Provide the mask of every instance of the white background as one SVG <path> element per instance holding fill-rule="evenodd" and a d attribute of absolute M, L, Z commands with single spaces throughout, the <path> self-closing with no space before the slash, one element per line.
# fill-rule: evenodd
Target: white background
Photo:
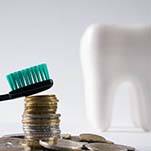
<path fill-rule="evenodd" d="M 60 100 L 58 112 L 62 114 L 61 121 L 61 128 L 63 132 L 70 132 L 74 133 L 87 132 L 94 132 L 105 136 L 120 143 L 123 143 L 137 146 L 141 148 L 147 145 L 146 150 L 150 144 L 149 138 L 151 139 L 150 133 L 136 132 L 127 133 L 125 132 L 114 132 L 102 133 L 98 130 L 94 129 L 88 122 L 85 113 L 84 98 L 83 83 L 80 62 L 80 38 L 87 26 L 93 23 L 114 24 L 150 24 L 151 20 L 150 0 L 74 0 L 28 0 L 22 1 L 24 0 L 0 0 L 0 78 L 0 90 L 2 94 L 6 93 L 10 90 L 5 77 L 8 73 L 16 71 L 16 70 L 42 63 L 44 62 L 48 64 L 49 70 L 54 80 L 54 87 L 44 94 L 53 93 L 57 95 Z M 22 98 L 16 100 L 0 103 L 0 135 L 11 133 L 22 132 L 21 122 L 21 118 L 24 108 L 24 102 Z M 123 87 L 116 96 L 113 118 L 113 126 L 120 126 L 132 127 L 132 123 L 130 119 L 128 89 L 127 87 Z"/>

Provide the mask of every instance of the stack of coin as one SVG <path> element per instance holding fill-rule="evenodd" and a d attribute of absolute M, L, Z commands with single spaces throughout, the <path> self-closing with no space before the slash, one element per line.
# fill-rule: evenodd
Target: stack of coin
<path fill-rule="evenodd" d="M 25 136 L 26 143 L 28 146 L 35 147 L 39 147 L 39 140 L 42 139 L 49 140 L 49 138 L 55 137 L 59 138 L 61 133 L 59 125 L 60 123 L 60 114 L 56 114 L 57 108 L 57 103 L 58 101 L 55 95 L 42 95 L 40 96 L 29 96 L 25 98 L 25 108 L 24 113 L 22 117 L 23 128 Z"/>

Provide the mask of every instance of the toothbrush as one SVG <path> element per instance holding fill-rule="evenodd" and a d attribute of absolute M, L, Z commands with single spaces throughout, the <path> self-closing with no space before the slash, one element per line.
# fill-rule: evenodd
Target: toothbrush
<path fill-rule="evenodd" d="M 42 64 L 35 66 L 28 68 L 27 68 L 23 70 L 12 73 L 11 72 L 8 76 L 7 74 L 7 80 L 11 88 L 11 90 L 8 94 L 0 95 L 0 101 L 8 100 L 13 99 L 20 97 L 27 96 L 43 91 L 48 89 L 52 87 L 53 83 L 53 81 L 50 77 L 48 72 L 47 65 L 45 64 Z"/>

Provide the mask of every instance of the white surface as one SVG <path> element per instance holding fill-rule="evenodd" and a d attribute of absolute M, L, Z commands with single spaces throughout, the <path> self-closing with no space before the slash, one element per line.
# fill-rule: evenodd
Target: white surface
<path fill-rule="evenodd" d="M 107 132 L 100 132 L 99 130 L 93 129 L 87 125 L 85 125 L 85 129 L 81 130 L 80 125 L 80 123 L 78 123 L 79 125 L 79 127 L 75 127 L 73 123 L 65 123 L 67 124 L 63 126 L 65 130 L 61 132 L 64 133 L 69 133 L 77 135 L 81 133 L 92 133 L 104 136 L 105 138 L 114 142 L 114 143 L 126 145 L 132 146 L 136 148 L 137 150 L 138 151 L 151 151 L 151 143 L 150 137 L 151 139 L 151 133 L 146 133 L 139 129 L 138 129 L 131 127 L 116 127 L 111 129 Z M 1 124 L 1 128 L 3 125 L 3 129 L 0 133 L 0 136 L 6 135 L 7 134 L 22 133 L 22 128 L 20 123 L 16 123 L 12 124 L 9 123 L 5 124 Z M 70 127 L 74 127 L 74 130 L 71 130 Z"/>
<path fill-rule="evenodd" d="M 68 132 L 87 131 L 87 127 L 91 130 L 95 130 L 88 124 L 85 113 L 84 99 L 83 82 L 81 71 L 79 50 L 80 44 L 80 39 L 87 26 L 93 23 L 109 23 L 127 24 L 134 23 L 150 24 L 151 20 L 150 16 L 151 12 L 149 0 L 102 0 L 77 0 L 73 1 L 69 0 L 27 0 L 23 1 L 17 0 L 0 0 L 0 80 L 0 92 L 3 93 L 10 91 L 5 78 L 6 74 L 19 69 L 44 62 L 48 64 L 50 73 L 51 73 L 55 82 L 54 87 L 49 91 L 44 93 L 55 93 L 58 97 L 60 99 L 58 112 L 62 113 L 62 130 Z M 23 112 L 23 98 L 7 102 L 0 103 L 0 133 L 13 133 L 17 131 L 21 131 L 21 116 Z M 122 91 L 121 97 L 116 100 L 116 104 L 113 121 L 113 125 L 131 125 L 129 113 L 129 105 L 126 91 Z M 150 145 L 149 141 L 151 138 L 149 134 L 145 134 L 146 141 L 144 138 L 139 146 Z M 129 138 L 121 137 L 125 141 L 129 141 Z M 124 104 L 125 108 L 123 110 L 120 106 Z M 132 138 L 137 141 L 137 135 Z M 118 132 L 116 136 L 120 139 Z M 13 124 L 11 123 L 16 123 L 16 122 L 20 124 Z"/>

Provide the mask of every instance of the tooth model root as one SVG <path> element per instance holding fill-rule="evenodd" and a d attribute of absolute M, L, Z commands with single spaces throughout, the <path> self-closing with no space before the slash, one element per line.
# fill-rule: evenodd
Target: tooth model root
<path fill-rule="evenodd" d="M 140 127 L 146 131 L 151 131 L 151 72 L 150 68 L 151 64 L 151 27 L 144 26 L 128 27 L 119 27 L 114 25 L 110 26 L 104 25 L 91 25 L 86 31 L 83 36 L 81 40 L 81 59 L 84 78 L 85 98 L 86 109 L 89 121 L 96 127 L 104 131 L 110 127 L 112 114 L 113 102 L 114 95 L 116 90 L 120 84 L 126 81 L 130 82 L 133 86 L 136 93 L 136 97 L 131 101 L 132 115 L 134 123 L 137 127 Z"/>

